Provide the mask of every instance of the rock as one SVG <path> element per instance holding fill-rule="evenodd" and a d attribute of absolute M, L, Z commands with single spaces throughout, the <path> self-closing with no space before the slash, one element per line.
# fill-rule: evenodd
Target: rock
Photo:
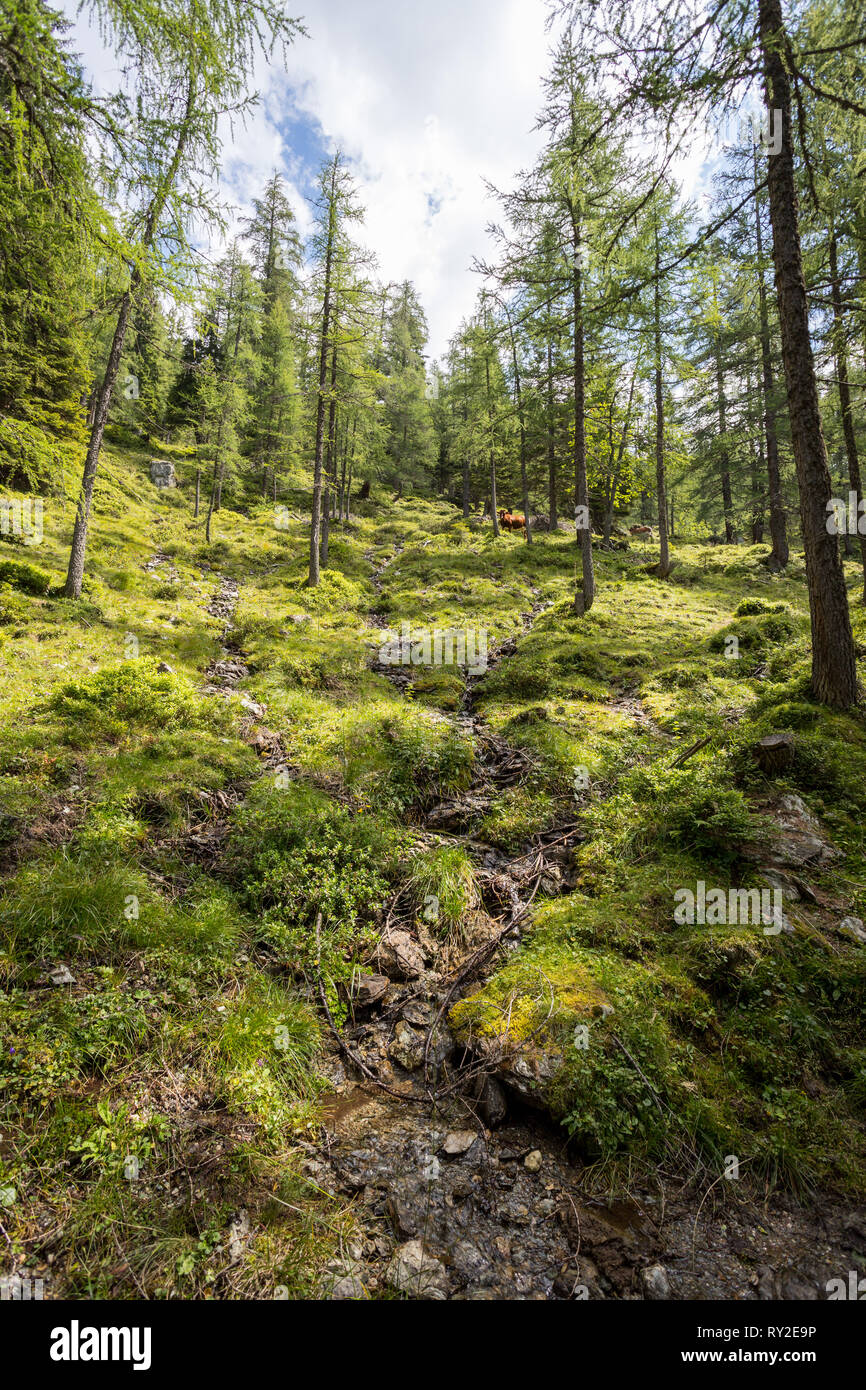
<path fill-rule="evenodd" d="M 478 1106 L 481 1116 L 488 1128 L 494 1128 L 503 1123 L 507 1115 L 507 1102 L 504 1090 L 497 1080 L 491 1076 L 486 1076 L 481 1078 L 480 1084 L 476 1093 Z"/>
<path fill-rule="evenodd" d="M 357 1276 L 349 1274 L 337 1279 L 332 1288 L 329 1296 L 331 1300 L 338 1301 L 354 1300 L 367 1298 L 368 1294 L 364 1284 Z"/>
<path fill-rule="evenodd" d="M 259 720 L 264 719 L 266 715 L 265 707 L 253 701 L 244 695 L 239 696 L 241 706 Z"/>
<path fill-rule="evenodd" d="M 396 1025 L 395 1036 L 388 1049 L 388 1056 L 405 1070 L 412 1071 L 422 1067 L 424 1060 L 425 1036 L 412 1029 L 401 1020 Z"/>
<path fill-rule="evenodd" d="M 378 956 L 385 973 L 404 979 L 415 979 L 424 972 L 425 962 L 423 953 L 419 945 L 407 932 L 392 928 L 383 937 L 378 946 Z"/>
<path fill-rule="evenodd" d="M 490 1261 L 476 1244 L 466 1240 L 460 1240 L 449 1252 L 451 1265 L 459 1276 L 477 1287 L 481 1286 L 492 1281 L 495 1271 Z"/>
<path fill-rule="evenodd" d="M 382 999 L 391 984 L 387 976 L 377 974 L 361 975 L 356 979 L 353 991 L 353 1000 L 359 1008 L 369 1007 Z"/>
<path fill-rule="evenodd" d="M 476 1131 L 466 1130 L 461 1130 L 448 1133 L 442 1146 L 444 1153 L 450 1156 L 459 1156 L 466 1153 L 476 1141 L 478 1137 Z"/>
<path fill-rule="evenodd" d="M 40 979 L 40 983 L 49 984 L 56 987 L 71 986 L 75 984 L 76 980 L 65 964 L 61 963 L 48 969 Z"/>
<path fill-rule="evenodd" d="M 231 1223 L 228 1243 L 229 1263 L 233 1265 L 239 1263 L 242 1258 L 251 1234 L 251 1230 L 248 1212 L 243 1208 L 235 1220 Z"/>
<path fill-rule="evenodd" d="M 436 1258 L 427 1254 L 420 1239 L 413 1239 L 397 1248 L 387 1268 L 386 1280 L 391 1287 L 408 1296 L 443 1301 L 448 1298 L 448 1278 L 444 1265 Z"/>
<path fill-rule="evenodd" d="M 159 663 L 156 671 L 161 674 L 169 674 L 173 675 L 176 674 L 175 669 L 164 661 Z"/>
<path fill-rule="evenodd" d="M 641 1281 L 646 1299 L 659 1301 L 668 1299 L 672 1295 L 668 1275 L 664 1266 L 660 1264 L 655 1264 L 641 1271 Z"/>
<path fill-rule="evenodd" d="M 150 474 L 151 482 L 159 488 L 174 488 L 176 484 L 174 465 L 171 461 L 153 458 L 150 462 Z"/>
<path fill-rule="evenodd" d="M 781 798 L 776 808 L 768 808 L 775 816 L 779 830 L 778 840 L 772 851 L 771 860 L 776 865 L 799 865 L 822 863 L 835 859 L 838 853 L 822 836 L 819 823 L 799 796 L 791 793 Z"/>
<path fill-rule="evenodd" d="M 849 916 L 844 918 L 839 927 L 840 932 L 851 937 L 859 943 L 866 944 L 866 932 L 862 919 L 853 916 Z"/>
<path fill-rule="evenodd" d="M 534 1173 L 538 1172 L 541 1168 L 543 1163 L 543 1157 L 541 1151 L 537 1150 L 533 1150 L 524 1158 L 524 1166 L 529 1172 Z"/>
<path fill-rule="evenodd" d="M 767 736 L 759 740 L 752 750 L 755 759 L 762 770 L 769 775 L 778 773 L 788 768 L 793 762 L 796 749 L 796 741 L 792 733 L 775 733 Z"/>

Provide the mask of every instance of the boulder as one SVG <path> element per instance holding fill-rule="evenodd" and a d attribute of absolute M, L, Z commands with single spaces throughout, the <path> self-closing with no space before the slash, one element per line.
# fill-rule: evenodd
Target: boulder
<path fill-rule="evenodd" d="M 641 1271 L 641 1281 L 645 1299 L 658 1301 L 670 1299 L 671 1291 L 668 1275 L 664 1266 L 660 1264 L 655 1264 Z"/>
<path fill-rule="evenodd" d="M 412 1239 L 396 1249 L 387 1269 L 386 1280 L 391 1287 L 408 1296 L 443 1301 L 448 1297 L 448 1280 L 447 1271 L 441 1261 L 427 1254 L 420 1239 Z"/>
<path fill-rule="evenodd" d="M 424 972 L 425 962 L 423 953 L 417 942 L 405 931 L 398 929 L 389 929 L 383 936 L 378 947 L 378 957 L 384 972 L 390 976 L 402 979 L 415 979 Z"/>
<path fill-rule="evenodd" d="M 379 974 L 370 974 L 357 977 L 353 989 L 353 998 L 356 1006 L 362 1008 L 371 1006 L 382 999 L 390 985 L 389 977 Z"/>
<path fill-rule="evenodd" d="M 176 486 L 176 482 L 174 464 L 168 460 L 153 458 L 150 462 L 150 475 L 151 481 L 157 488 L 172 488 Z"/>
<path fill-rule="evenodd" d="M 866 944 L 866 932 L 862 919 L 853 916 L 849 916 L 844 918 L 840 924 L 839 931 L 861 944 Z"/>

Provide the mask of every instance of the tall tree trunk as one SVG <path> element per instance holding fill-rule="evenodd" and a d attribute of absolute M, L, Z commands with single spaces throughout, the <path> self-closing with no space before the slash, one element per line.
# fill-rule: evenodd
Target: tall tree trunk
<path fill-rule="evenodd" d="M 462 470 L 462 512 L 464 519 L 469 519 L 471 507 L 470 490 L 470 469 L 468 456 L 464 456 Z"/>
<path fill-rule="evenodd" d="M 858 700 L 856 660 L 845 579 L 837 540 L 827 527 L 832 488 L 821 421 L 808 317 L 808 308 L 802 264 L 791 121 L 791 97 L 789 77 L 783 60 L 786 38 L 780 0 L 758 0 L 759 28 L 768 108 L 781 113 L 782 129 L 781 150 L 769 158 L 769 195 L 780 328 L 793 447 L 799 485 L 801 522 L 810 602 L 812 637 L 812 689 L 818 700 L 835 708 L 848 708 Z"/>
<path fill-rule="evenodd" d="M 616 499 L 622 470 L 622 464 L 630 428 L 635 389 L 638 373 L 639 357 L 631 379 L 627 406 L 620 437 L 616 460 L 607 497 L 607 503 L 604 526 L 604 537 L 606 545 L 610 544 Z"/>
<path fill-rule="evenodd" d="M 548 501 L 551 532 L 555 531 L 558 525 L 557 502 L 557 471 L 555 441 L 555 422 L 553 380 L 552 347 L 550 335 L 547 339 L 547 446 L 548 468 Z"/>
<path fill-rule="evenodd" d="M 502 304 L 508 324 L 512 354 L 512 361 L 515 380 L 515 393 L 520 435 L 520 455 L 522 502 L 524 512 L 526 540 L 527 544 L 532 543 L 527 470 L 526 430 L 521 387 L 521 381 L 515 336 L 511 319 L 507 306 Z"/>
<path fill-rule="evenodd" d="M 786 518 L 782 492 L 774 400 L 774 384 L 766 289 L 763 265 L 763 237 L 761 221 L 757 153 L 757 145 L 753 145 L 756 231 L 762 367 L 762 383 L 767 472 L 769 492 L 771 551 L 768 561 L 769 568 L 776 571 L 786 568 L 789 558 Z"/>
<path fill-rule="evenodd" d="M 312 505 L 308 585 L 313 588 L 320 583 L 320 558 L 319 554 L 321 527 L 322 480 L 324 449 L 325 400 L 327 391 L 328 365 L 328 342 L 331 312 L 331 281 L 336 225 L 336 189 L 337 159 L 335 155 L 332 171 L 328 237 L 326 251 L 322 321 L 320 344 Z"/>
<path fill-rule="evenodd" d="M 321 545 L 321 566 L 327 569 L 329 561 L 329 542 L 331 515 L 332 483 L 332 473 L 336 467 L 336 414 L 337 410 L 336 395 L 337 363 L 336 312 L 333 317 L 334 331 L 334 341 L 332 349 L 328 432 L 325 477 L 325 490 L 323 506 Z"/>
<path fill-rule="evenodd" d="M 196 470 L 195 489 L 195 497 L 194 518 L 198 518 L 200 509 L 200 494 L 201 472 L 201 468 L 199 465 Z"/>
<path fill-rule="evenodd" d="M 137 264 L 131 273 L 130 284 L 122 299 L 104 377 L 95 397 L 92 429 L 88 445 L 77 507 L 64 593 L 66 597 L 77 599 L 81 596 L 90 512 L 95 481 L 98 469 L 102 443 L 120 363 L 134 296 L 141 283 L 141 271 Z M 197 95 L 197 75 L 194 67 L 188 75 L 185 111 L 170 164 L 156 190 L 147 214 L 141 244 L 142 250 L 149 251 L 155 239 L 161 216 L 178 176 L 188 141 Z"/>
<path fill-rule="evenodd" d="M 734 539 L 732 498 L 729 454 L 727 441 L 725 388 L 721 341 L 721 330 L 717 329 L 715 336 L 715 352 L 717 383 L 717 404 L 720 439 L 720 475 L 723 505 L 726 544 L 732 544 Z"/>
<path fill-rule="evenodd" d="M 573 454 L 576 508 L 576 539 L 581 555 L 582 587 L 575 592 L 574 608 L 578 615 L 587 614 L 593 604 L 595 588 L 586 460 L 584 331 L 582 297 L 581 246 L 580 222 L 572 210 L 573 259 L 572 276 L 573 325 L 573 381 L 574 447 Z"/>
<path fill-rule="evenodd" d="M 485 357 L 486 384 L 488 427 L 490 435 L 489 448 L 489 472 L 491 507 L 491 512 L 494 535 L 497 538 L 500 532 L 497 507 L 496 474 L 493 423 L 490 378 L 490 365 L 489 352 Z"/>
<path fill-rule="evenodd" d="M 140 283 L 140 274 L 137 266 L 131 277 L 130 286 L 122 299 L 105 373 L 96 397 L 93 426 L 89 440 L 78 501 L 66 581 L 64 591 L 66 597 L 78 599 L 82 589 L 89 520 L 95 481 L 98 469 L 102 443 L 113 392 L 119 369 L 134 294 Z"/>
<path fill-rule="evenodd" d="M 664 445 L 663 359 L 660 296 L 660 266 L 658 242 L 658 229 L 656 220 L 655 231 L 654 323 L 655 377 L 655 442 L 656 464 L 657 507 L 660 551 L 658 569 L 659 578 L 668 578 L 670 571 Z"/>
<path fill-rule="evenodd" d="M 844 314 L 838 264 L 838 248 L 835 227 L 831 225 L 829 243 L 829 258 L 834 325 L 835 352 L 839 400 L 851 491 L 856 497 L 855 516 L 859 524 L 862 483 L 860 464 L 852 411 Z M 861 559 L 864 578 L 864 602 L 866 602 L 866 535 L 859 534 Z"/>

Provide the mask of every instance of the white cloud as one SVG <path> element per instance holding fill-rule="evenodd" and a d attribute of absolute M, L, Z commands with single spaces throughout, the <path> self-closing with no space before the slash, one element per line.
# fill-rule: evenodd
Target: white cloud
<path fill-rule="evenodd" d="M 288 60 L 288 83 L 295 108 L 317 122 L 331 145 L 342 147 L 352 162 L 367 215 L 362 239 L 378 255 L 384 279 L 413 279 L 429 316 L 431 355 L 441 356 L 461 317 L 472 311 L 479 279 L 468 270 L 473 256 L 487 250 L 485 228 L 495 209 L 485 193 L 484 178 L 507 187 L 517 169 L 531 162 L 541 138 L 533 132 L 548 44 L 542 0 L 441 0 L 435 4 L 393 4 L 393 0 L 307 0 L 302 13 L 311 38 L 294 45 Z M 274 73 L 263 111 L 276 117 L 284 84 Z"/>
<path fill-rule="evenodd" d="M 319 125 L 326 145 L 342 148 L 352 163 L 367 216 L 361 239 L 378 255 L 383 280 L 413 279 L 428 313 L 432 355 L 442 354 L 461 317 L 471 312 L 479 281 L 468 269 L 473 256 L 488 250 L 485 227 L 496 207 L 485 195 L 484 178 L 507 188 L 516 170 L 530 163 L 541 138 L 533 132 L 548 44 L 543 0 L 439 0 L 434 4 L 387 0 L 288 0 L 288 9 L 302 18 L 310 34 L 289 50 L 287 71 L 261 63 L 256 78 L 262 100 L 245 125 L 225 132 L 222 184 L 224 196 L 246 209 L 275 166 L 282 169 L 292 186 L 292 197 L 303 231 L 310 225 L 301 190 L 311 170 L 299 170 L 296 152 L 282 140 L 288 114 Z M 98 36 L 79 19 L 73 23 L 73 42 L 100 86 L 110 86 L 115 62 L 103 52 Z"/>

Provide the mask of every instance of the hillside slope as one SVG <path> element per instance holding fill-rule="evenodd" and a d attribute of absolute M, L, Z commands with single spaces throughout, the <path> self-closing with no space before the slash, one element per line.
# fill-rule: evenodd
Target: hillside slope
<path fill-rule="evenodd" d="M 572 615 L 575 545 L 565 532 L 536 536 L 531 547 L 435 500 L 372 501 L 333 539 L 319 589 L 305 588 L 309 501 L 300 487 L 285 511 L 219 512 L 210 547 L 182 489 L 160 493 L 147 480 L 144 455 L 113 453 L 98 487 L 86 592 L 80 604 L 59 597 L 72 512 L 49 499 L 40 547 L 0 546 L 0 850 L 3 872 L 0 1103 L 3 1272 L 36 1271 L 50 1296 L 267 1297 L 412 1293 L 428 1296 L 627 1296 L 650 1291 L 659 1261 L 672 1296 L 787 1296 L 847 1270 L 863 1237 L 866 955 L 866 727 L 861 716 L 832 715 L 808 699 L 807 600 L 798 556 L 783 578 L 766 573 L 762 548 L 679 546 L 669 582 L 649 576 L 650 547 L 598 554 L 598 600 L 585 620 Z M 780 891 L 783 916 L 748 922 L 676 920 L 678 902 L 717 889 Z M 393 641 L 404 623 L 475 640 L 475 674 L 409 657 Z M 770 733 L 790 733 L 778 771 L 763 771 L 754 746 Z M 695 1266 L 692 1226 L 699 1214 L 713 1240 L 725 1229 L 713 1261 Z M 573 1221 L 584 1210 L 584 1267 Z"/>

